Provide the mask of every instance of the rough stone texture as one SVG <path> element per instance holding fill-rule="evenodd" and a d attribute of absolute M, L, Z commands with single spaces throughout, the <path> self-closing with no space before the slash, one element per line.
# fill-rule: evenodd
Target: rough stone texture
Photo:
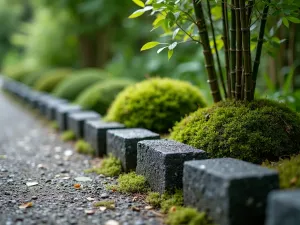
<path fill-rule="evenodd" d="M 46 116 L 46 106 L 47 102 L 48 102 L 54 99 L 54 97 L 48 94 L 43 94 L 43 95 L 39 97 L 37 101 L 38 109 L 42 115 Z"/>
<path fill-rule="evenodd" d="M 100 120 L 101 116 L 97 113 L 93 111 L 80 111 L 82 112 L 78 112 L 70 113 L 68 116 L 68 123 L 69 129 L 73 131 L 75 134 L 77 138 L 84 138 L 84 127 L 85 121 L 96 120 Z"/>
<path fill-rule="evenodd" d="M 223 225 L 261 225 L 264 223 L 266 200 L 269 192 L 279 187 L 278 172 L 256 165 L 235 159 L 227 158 L 221 159 L 213 159 L 185 162 L 184 166 L 183 183 L 184 201 L 185 205 L 195 207 L 198 209 L 207 211 L 216 224 Z"/>
<path fill-rule="evenodd" d="M 55 120 L 56 118 L 56 112 L 58 107 L 62 105 L 64 105 L 68 103 L 68 101 L 64 99 L 61 99 L 57 98 L 59 99 L 54 99 L 49 101 L 46 105 L 46 115 L 49 120 Z"/>
<path fill-rule="evenodd" d="M 300 191 L 299 189 L 297 190 L 275 191 L 271 192 L 268 197 L 267 208 L 266 215 L 267 213 L 266 225 L 299 225 L 300 223 Z"/>
<path fill-rule="evenodd" d="M 81 107 L 77 105 L 67 104 L 63 104 L 65 105 L 59 105 L 56 111 L 56 120 L 59 126 L 59 130 L 62 131 L 68 130 L 69 129 L 68 122 L 68 115 L 71 113 L 77 112 L 81 111 Z"/>
<path fill-rule="evenodd" d="M 126 172 L 136 169 L 137 159 L 137 144 L 139 141 L 146 140 L 158 139 L 160 138 L 159 134 L 154 133 L 148 130 L 139 128 L 133 128 L 129 129 L 107 130 L 107 153 L 111 153 L 115 156 L 121 160 L 123 168 Z"/>
<path fill-rule="evenodd" d="M 28 101 L 29 105 L 33 108 L 37 108 L 38 106 L 38 100 L 43 94 L 43 93 L 36 91 L 31 91 L 31 92 L 28 96 Z"/>
<path fill-rule="evenodd" d="M 185 161 L 193 160 L 198 159 L 207 159 L 207 154 L 202 150 L 196 149 L 188 145 L 169 140 L 149 140 L 145 141 L 138 142 L 137 153 L 137 165 L 136 172 L 146 177 L 147 180 L 153 190 L 158 192 L 163 193 L 167 191 L 172 191 L 182 188 L 183 166 Z"/>
<path fill-rule="evenodd" d="M 145 210 L 146 203 L 138 195 L 124 194 L 107 190 L 106 185 L 116 185 L 116 178 L 100 176 L 94 173 L 87 174 L 83 171 L 98 163 L 100 159 L 94 159 L 86 155 L 78 154 L 71 143 L 63 143 L 57 134 L 51 129 L 42 125 L 37 116 L 29 111 L 26 106 L 16 103 L 15 99 L 8 95 L 4 96 L 0 93 L 0 125 L 1 129 L 0 142 L 0 225 L 105 225 L 108 220 L 115 220 L 121 225 L 162 225 L 163 221 L 154 210 Z M 102 211 L 93 206 L 94 201 L 115 201 L 115 209 Z M 91 182 L 79 182 L 74 179 L 83 176 L 91 178 Z M 33 202 L 32 208 L 21 209 L 18 207 L 27 202 Z M 26 182 L 39 182 L 36 186 L 27 187 Z M 75 183 L 80 183 L 82 188 L 78 189 L 73 188 Z M 91 215 L 87 215 L 85 210 L 92 210 Z M 132 207 L 141 210 L 133 212 Z"/>
<path fill-rule="evenodd" d="M 106 154 L 106 142 L 107 130 L 116 129 L 120 129 L 125 127 L 124 125 L 116 122 L 106 122 L 98 120 L 94 121 L 87 121 L 85 124 L 84 129 L 85 139 L 92 147 L 96 152 L 96 156 L 102 156 Z"/>

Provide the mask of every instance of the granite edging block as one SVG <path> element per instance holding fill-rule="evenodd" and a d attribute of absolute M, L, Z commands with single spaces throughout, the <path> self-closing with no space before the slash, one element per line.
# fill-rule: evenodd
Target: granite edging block
<path fill-rule="evenodd" d="M 151 140 L 160 138 L 159 134 L 153 132 L 146 129 L 138 128 L 130 128 L 126 129 L 108 130 L 107 133 L 107 141 L 106 139 L 107 147 L 107 153 L 110 153 L 116 157 L 121 160 L 122 166 L 125 172 L 128 172 L 136 169 L 137 157 L 137 142 L 144 140 Z"/>

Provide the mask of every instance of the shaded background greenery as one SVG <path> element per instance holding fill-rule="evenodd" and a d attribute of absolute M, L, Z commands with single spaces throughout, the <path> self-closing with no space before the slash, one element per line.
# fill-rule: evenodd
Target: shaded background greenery
<path fill-rule="evenodd" d="M 131 20 L 127 17 L 136 9 L 136 5 L 130 0 L 112 0 L 108 1 L 102 0 L 0 0 L 0 19 L 2 25 L 0 29 L 0 59 L 2 72 L 6 74 L 14 74 L 22 72 L 24 76 L 36 71 L 60 67 L 71 67 L 75 69 L 89 67 L 95 67 L 103 69 L 110 73 L 115 78 L 127 78 L 138 81 L 155 76 L 168 77 L 190 81 L 201 89 L 207 101 L 212 102 L 206 82 L 207 77 L 205 72 L 202 49 L 192 42 L 188 42 L 176 49 L 176 53 L 169 61 L 165 51 L 159 54 L 154 51 L 140 52 L 140 48 L 144 43 L 157 39 L 160 32 L 156 30 L 149 32 L 152 27 L 150 15 L 137 20 Z M 274 16 L 268 22 L 265 49 L 264 47 L 262 66 L 260 70 L 261 76 L 258 82 L 257 97 L 266 97 L 286 102 L 294 109 L 300 110 L 300 72 L 299 68 L 300 62 L 300 33 L 299 24 L 290 22 L 289 28 L 283 25 L 282 18 Z M 219 10 L 215 10 L 214 19 L 218 19 Z M 162 42 L 166 37 L 160 37 Z"/>

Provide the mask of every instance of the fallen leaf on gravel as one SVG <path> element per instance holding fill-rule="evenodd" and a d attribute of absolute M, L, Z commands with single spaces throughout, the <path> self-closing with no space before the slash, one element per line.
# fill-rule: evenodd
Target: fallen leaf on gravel
<path fill-rule="evenodd" d="M 92 179 L 88 177 L 76 177 L 75 180 L 81 182 L 83 182 L 92 181 Z"/>
<path fill-rule="evenodd" d="M 139 212 L 140 210 L 140 208 L 133 206 L 132 205 L 132 209 L 131 207 L 132 211 L 134 211 Z"/>
<path fill-rule="evenodd" d="M 99 207 L 100 211 L 104 211 L 108 208 L 105 207 Z"/>
<path fill-rule="evenodd" d="M 297 183 L 298 179 L 299 178 L 295 177 L 291 179 L 290 182 L 291 185 L 295 185 Z"/>
<path fill-rule="evenodd" d="M 138 197 L 134 196 L 136 197 L 132 197 L 134 198 L 132 199 L 134 202 L 137 201 Z"/>
<path fill-rule="evenodd" d="M 28 182 L 25 184 L 29 187 L 38 185 L 38 182 Z"/>
<path fill-rule="evenodd" d="M 33 203 L 31 202 L 27 202 L 29 203 L 25 203 L 19 206 L 20 210 L 21 209 L 29 208 L 33 206 Z"/>
<path fill-rule="evenodd" d="M 104 224 L 107 225 L 119 225 L 119 222 L 114 220 L 109 220 Z"/>
<path fill-rule="evenodd" d="M 87 200 L 90 201 L 94 201 L 95 199 L 96 198 L 88 197 Z"/>
<path fill-rule="evenodd" d="M 81 184 L 76 183 L 78 184 L 74 184 L 74 188 L 79 189 L 81 186 Z"/>
<path fill-rule="evenodd" d="M 85 210 L 85 214 L 90 215 L 92 215 L 96 212 L 93 210 Z"/>
<path fill-rule="evenodd" d="M 148 210 L 150 210 L 154 208 L 151 206 L 145 206 L 145 209 Z"/>

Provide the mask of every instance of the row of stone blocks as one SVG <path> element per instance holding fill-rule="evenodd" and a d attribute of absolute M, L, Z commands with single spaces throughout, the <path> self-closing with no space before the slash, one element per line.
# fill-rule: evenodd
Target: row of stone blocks
<path fill-rule="evenodd" d="M 300 191 L 271 191 L 278 188 L 278 176 L 277 172 L 249 163 L 234 159 L 208 159 L 206 152 L 187 145 L 168 140 L 160 140 L 158 134 L 144 129 L 124 129 L 124 125 L 113 122 L 109 123 L 100 121 L 100 115 L 92 112 L 83 112 L 79 106 L 72 105 L 61 99 L 57 99 L 47 95 L 33 91 L 19 83 L 8 83 L 3 87 L 20 97 L 35 107 L 39 108 L 41 112 L 50 119 L 56 118 L 61 130 L 71 129 L 75 132 L 77 137 L 84 137 L 96 150 L 98 157 L 110 152 L 120 159 L 125 171 L 135 170 L 139 174 L 144 175 L 152 189 L 161 193 L 183 188 L 185 205 L 195 207 L 200 210 L 205 211 L 212 217 L 217 224 L 224 225 L 245 225 L 264 224 L 266 203 L 268 203 L 266 225 L 300 225 Z"/>

